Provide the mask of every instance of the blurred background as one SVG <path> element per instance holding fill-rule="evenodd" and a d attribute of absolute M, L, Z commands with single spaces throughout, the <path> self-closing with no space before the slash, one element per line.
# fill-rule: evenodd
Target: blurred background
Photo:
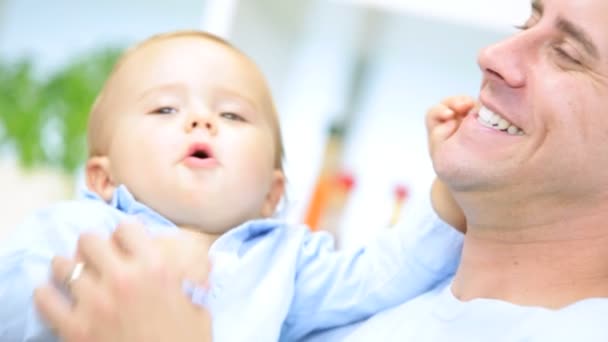
<path fill-rule="evenodd" d="M 288 180 L 288 198 L 281 212 L 290 221 L 308 223 L 314 228 L 333 231 L 342 247 L 357 246 L 382 229 L 388 229 L 400 220 L 413 219 L 424 205 L 434 175 L 427 152 L 424 116 L 426 109 L 446 96 L 458 94 L 477 95 L 481 75 L 475 62 L 479 49 L 513 32 L 513 25 L 524 23 L 529 11 L 529 1 L 525 0 L 228 0 L 130 0 L 78 1 L 0 0 L 0 216 L 2 223 L 0 235 L 5 234 L 36 208 L 64 199 L 74 198 L 81 186 L 81 168 L 85 155 L 85 129 L 88 110 L 112 64 L 122 49 L 155 33 L 178 29 L 204 29 L 225 37 L 255 60 L 268 78 L 280 112 L 286 149 L 286 169 Z"/>

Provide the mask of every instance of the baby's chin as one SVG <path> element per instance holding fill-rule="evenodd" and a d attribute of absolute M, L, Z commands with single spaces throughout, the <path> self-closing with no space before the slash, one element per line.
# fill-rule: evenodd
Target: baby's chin
<path fill-rule="evenodd" d="M 172 222 L 183 231 L 199 234 L 212 238 L 216 238 L 240 226 L 244 223 L 253 220 L 261 218 L 259 214 L 251 213 L 243 211 L 231 210 L 221 210 L 214 208 L 214 210 L 201 210 L 199 205 L 199 209 L 191 208 L 187 211 L 183 210 L 178 213 L 173 213 L 173 215 L 166 215 L 165 217 Z"/>
<path fill-rule="evenodd" d="M 175 224 L 185 233 L 197 235 L 213 236 L 217 235 L 218 236 L 224 234 L 232 228 L 218 227 L 212 227 L 208 225 L 207 226 L 187 224 Z"/>

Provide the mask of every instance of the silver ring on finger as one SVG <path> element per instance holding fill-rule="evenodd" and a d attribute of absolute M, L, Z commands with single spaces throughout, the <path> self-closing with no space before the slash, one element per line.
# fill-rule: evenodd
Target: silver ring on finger
<path fill-rule="evenodd" d="M 81 276 L 84 270 L 85 264 L 84 262 L 78 262 L 74 267 L 70 273 L 66 278 L 64 282 L 65 287 L 71 292 L 71 288 L 74 282 L 76 282 Z"/>

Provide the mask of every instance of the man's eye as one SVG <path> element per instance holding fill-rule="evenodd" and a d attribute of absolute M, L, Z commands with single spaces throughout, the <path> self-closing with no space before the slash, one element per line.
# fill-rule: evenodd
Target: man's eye
<path fill-rule="evenodd" d="M 229 120 L 240 121 L 245 121 L 243 117 L 235 113 L 231 112 L 222 112 L 220 115 L 220 116 Z"/>
<path fill-rule="evenodd" d="M 571 63 L 578 64 L 576 65 L 580 65 L 583 63 L 577 59 L 573 57 L 565 51 L 560 47 L 557 46 L 553 48 L 558 57 L 563 59 Z"/>
<path fill-rule="evenodd" d="M 177 109 L 173 107 L 170 107 L 166 106 L 164 107 L 160 107 L 152 111 L 151 113 L 156 114 L 169 114 L 176 113 L 177 111 Z"/>

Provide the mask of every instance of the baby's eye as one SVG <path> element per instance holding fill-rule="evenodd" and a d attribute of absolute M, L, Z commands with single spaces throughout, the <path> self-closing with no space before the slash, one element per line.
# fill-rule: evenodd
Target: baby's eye
<path fill-rule="evenodd" d="M 160 107 L 156 109 L 151 112 L 153 114 L 169 114 L 176 113 L 178 110 L 176 108 L 168 106 L 163 106 L 165 107 Z"/>
<path fill-rule="evenodd" d="M 235 113 L 231 112 L 224 112 L 220 113 L 220 116 L 229 120 L 240 121 L 245 121 L 245 119 L 241 116 Z"/>

